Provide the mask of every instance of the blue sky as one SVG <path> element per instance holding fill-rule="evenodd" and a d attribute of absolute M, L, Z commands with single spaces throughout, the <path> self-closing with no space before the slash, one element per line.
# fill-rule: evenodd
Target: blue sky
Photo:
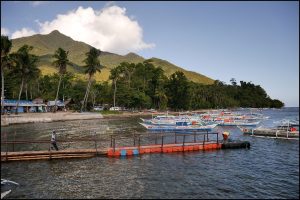
<path fill-rule="evenodd" d="M 220 2 L 183 1 L 169 2 L 154 1 L 150 2 L 137 1 L 129 2 L 124 1 L 116 2 L 79 1 L 57 2 L 1 2 L 1 34 L 6 33 L 11 37 L 18 37 L 40 33 L 45 34 L 55 28 L 77 40 L 81 40 L 101 49 L 123 55 L 131 51 L 136 53 L 146 58 L 156 57 L 166 60 L 188 70 L 197 72 L 212 78 L 217 79 L 229 84 L 229 79 L 234 78 L 238 81 L 247 81 L 262 86 L 271 98 L 283 101 L 286 106 L 299 106 L 299 2 L 295 1 L 286 2 L 282 1 L 266 2 L 240 2 L 236 1 Z"/>

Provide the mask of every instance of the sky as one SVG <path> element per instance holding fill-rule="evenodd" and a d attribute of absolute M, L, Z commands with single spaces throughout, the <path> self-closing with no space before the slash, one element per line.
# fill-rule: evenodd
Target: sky
<path fill-rule="evenodd" d="M 234 78 L 238 83 L 242 81 L 251 82 L 262 87 L 272 99 L 279 99 L 288 107 L 299 107 L 299 1 L 254 1 L 250 2 L 228 1 L 132 1 L 6 1 L 1 1 L 1 33 L 13 38 L 28 36 L 35 34 L 47 34 L 55 29 L 75 40 L 84 42 L 102 50 L 123 55 L 133 52 L 146 58 L 157 57 L 168 61 L 189 71 L 194 71 L 214 79 L 230 84 L 230 79 Z"/>

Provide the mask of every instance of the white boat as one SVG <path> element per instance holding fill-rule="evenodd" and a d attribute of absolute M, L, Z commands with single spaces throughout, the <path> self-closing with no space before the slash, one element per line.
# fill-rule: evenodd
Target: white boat
<path fill-rule="evenodd" d="M 148 130 L 153 131 L 210 131 L 217 126 L 217 124 L 203 125 L 188 125 L 187 122 L 177 122 L 175 126 L 156 125 L 151 124 L 139 123 L 143 126 Z"/>

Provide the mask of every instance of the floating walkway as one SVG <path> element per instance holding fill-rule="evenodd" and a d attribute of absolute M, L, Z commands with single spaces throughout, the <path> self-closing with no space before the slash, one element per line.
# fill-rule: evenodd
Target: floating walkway
<path fill-rule="evenodd" d="M 155 140 L 155 144 L 145 145 L 141 145 L 141 136 L 136 137 L 136 136 L 133 137 L 134 141 L 133 146 L 120 147 L 116 147 L 116 142 L 114 137 L 111 137 L 111 144 L 109 148 L 99 148 L 95 144 L 95 148 L 85 149 L 68 149 L 64 150 L 54 151 L 50 149 L 47 151 L 37 151 L 5 152 L 1 152 L 1 162 L 12 161 L 39 160 L 65 159 L 68 158 L 88 158 L 97 156 L 112 157 L 132 156 L 150 153 L 164 153 L 181 152 L 207 150 L 229 149 L 236 148 L 250 148 L 250 143 L 246 141 L 230 142 L 225 142 L 219 141 L 218 137 L 218 133 L 208 133 L 202 134 L 204 137 L 202 141 L 197 141 L 197 137 L 200 134 L 180 134 L 174 135 L 175 143 L 167 143 L 163 141 L 168 137 L 164 135 L 156 136 Z M 2 144 L 19 144 L 24 142 L 17 141 L 11 142 L 13 141 L 1 141 Z M 208 135 L 216 134 L 216 140 L 209 140 Z M 186 140 L 186 136 L 194 136 L 194 140 L 191 142 Z M 45 143 L 49 141 L 32 141 L 29 143 Z M 156 143 L 158 143 L 157 138 L 161 139 L 160 145 Z M 177 139 L 179 137 L 183 137 L 182 142 Z M 91 141 L 96 143 L 96 140 L 86 140 Z"/>

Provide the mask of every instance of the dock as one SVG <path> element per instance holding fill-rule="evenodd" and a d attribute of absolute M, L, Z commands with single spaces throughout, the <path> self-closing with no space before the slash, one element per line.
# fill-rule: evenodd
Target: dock
<path fill-rule="evenodd" d="M 1 151 L 1 162 L 14 161 L 41 160 L 63 159 L 72 158 L 89 158 L 98 156 L 107 157 L 121 157 L 134 156 L 152 153 L 169 153 L 178 152 L 199 151 L 239 148 L 250 148 L 250 143 L 245 141 L 239 142 L 224 142 L 219 139 L 218 133 L 206 132 L 208 133 L 178 134 L 168 135 L 164 134 L 154 135 L 150 136 L 155 138 L 155 144 L 142 144 L 141 141 L 146 136 L 137 135 L 133 135 L 133 145 L 127 146 L 116 146 L 116 139 L 121 139 L 116 136 L 111 136 L 110 147 L 97 147 L 97 139 L 73 140 L 58 140 L 58 143 L 80 141 L 87 141 L 95 143 L 95 148 L 73 149 L 67 149 L 55 151 L 50 148 L 48 150 L 40 151 Z M 50 142 L 45 140 L 27 141 L 22 141 L 1 141 L 1 144 L 6 146 L 11 145 L 31 143 L 48 143 Z M 213 140 L 208 137 L 212 135 L 214 135 Z M 149 138 L 147 138 L 147 142 L 149 142 Z"/>

